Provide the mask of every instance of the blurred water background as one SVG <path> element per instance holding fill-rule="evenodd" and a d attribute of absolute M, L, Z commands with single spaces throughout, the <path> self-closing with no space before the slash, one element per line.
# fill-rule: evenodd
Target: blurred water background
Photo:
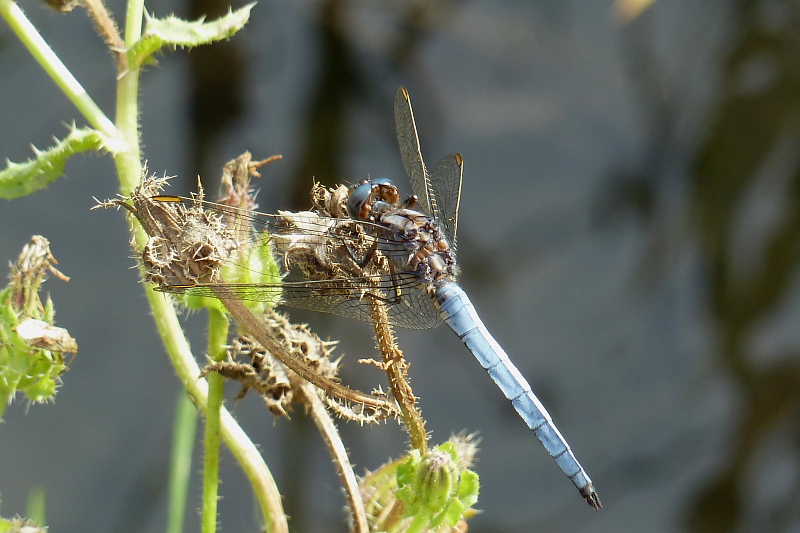
<path fill-rule="evenodd" d="M 771 0 L 660 0 L 634 18 L 620 16 L 622 2 L 456 1 L 271 0 L 258 3 L 245 30 L 223 45 L 166 54 L 142 76 L 142 136 L 150 171 L 177 176 L 170 192 L 188 194 L 199 174 L 213 191 L 222 164 L 248 149 L 257 159 L 280 153 L 284 159 L 263 169 L 258 203 L 266 211 L 307 208 L 312 178 L 331 184 L 389 175 L 408 191 L 394 137 L 392 99 L 398 84 L 409 87 L 426 161 L 459 150 L 465 162 L 458 241 L 463 285 L 492 332 L 530 381 L 594 481 L 605 508 L 592 513 L 458 339 L 447 329 L 401 332 L 400 345 L 412 363 L 411 380 L 436 443 L 459 431 L 480 431 L 481 514 L 470 523 L 470 532 L 689 532 L 800 531 L 800 203 L 800 2 Z M 0 259 L 13 260 L 32 234 L 46 235 L 70 283 L 51 280 L 45 286 L 55 301 L 58 319 L 81 347 L 54 405 L 9 407 L 0 430 L 0 514 L 23 513 L 28 492 L 38 486 L 46 490 L 48 523 L 54 531 L 163 532 L 172 409 L 180 389 L 148 314 L 121 212 L 89 211 L 95 200 L 118 193 L 111 158 L 90 156 L 71 159 L 64 178 L 33 196 L 0 204 Z M 262 450 L 281 487 L 293 532 L 346 532 L 339 482 L 313 426 L 300 411 L 276 424 L 255 396 L 228 405 Z M 0 155 L 16 161 L 30 156 L 30 143 L 44 148 L 78 115 L 4 25 L 0 30 Z M 103 109 L 114 113 L 114 61 L 80 9 L 59 16 L 28 0 L 23 9 Z M 354 360 L 375 355 L 371 327 L 344 318 L 290 312 L 322 336 L 341 340 L 345 381 L 367 390 L 381 382 L 381 373 Z M 372 427 L 340 424 L 358 473 L 403 452 L 406 436 L 395 423 Z M 247 482 L 230 456 L 223 453 L 221 532 L 257 531 L 260 523 Z M 219 16 L 229 5 L 218 0 L 148 2 L 154 15 Z M 204 315 L 186 316 L 197 353 L 202 355 Z M 108 5 L 121 21 L 125 3 L 114 0 Z M 189 511 L 186 531 L 198 530 L 197 513 Z M 189 507 L 199 506 L 199 484 Z"/>

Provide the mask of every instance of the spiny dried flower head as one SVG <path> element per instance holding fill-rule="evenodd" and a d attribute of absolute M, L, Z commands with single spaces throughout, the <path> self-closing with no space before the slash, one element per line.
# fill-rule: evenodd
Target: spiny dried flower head
<path fill-rule="evenodd" d="M 67 369 L 63 353 L 77 353 L 77 344 L 66 329 L 54 326 L 54 308 L 51 299 L 42 304 L 38 291 L 48 273 L 65 281 L 69 279 L 55 268 L 56 260 L 51 254 L 48 240 L 41 236 L 34 236 L 23 249 L 16 264 L 11 266 L 10 284 L 0 292 L 0 384 L 0 415 L 19 390 L 32 402 L 39 403 L 52 400 L 60 383 L 60 376 Z"/>

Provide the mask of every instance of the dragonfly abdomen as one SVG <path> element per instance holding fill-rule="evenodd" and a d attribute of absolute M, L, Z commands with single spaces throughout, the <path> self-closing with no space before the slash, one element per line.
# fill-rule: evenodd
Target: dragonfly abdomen
<path fill-rule="evenodd" d="M 543 405 L 532 391 L 528 382 L 511 361 L 503 349 L 491 335 L 476 312 L 473 305 L 464 291 L 453 281 L 436 284 L 433 296 L 435 304 L 443 319 L 459 337 L 473 354 L 514 407 L 517 412 L 581 493 L 594 508 L 599 508 L 600 504 L 589 477 L 574 455 L 570 447 L 553 422 L 551 417 Z"/>

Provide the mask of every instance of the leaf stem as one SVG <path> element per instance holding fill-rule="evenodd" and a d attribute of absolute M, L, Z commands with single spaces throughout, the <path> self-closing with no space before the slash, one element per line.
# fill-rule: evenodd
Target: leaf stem
<path fill-rule="evenodd" d="M 96 104 L 78 81 L 61 61 L 16 3 L 11 0 L 0 0 L 0 14 L 44 70 L 52 79 L 93 127 L 99 130 L 111 139 L 117 138 L 117 131 L 115 126 Z"/>
<path fill-rule="evenodd" d="M 370 533 L 364 504 L 355 474 L 346 449 L 334 422 L 319 395 L 319 389 L 303 379 L 300 385 L 308 411 L 321 434 L 336 467 L 348 501 L 353 520 L 353 533 Z"/>
<path fill-rule="evenodd" d="M 144 13 L 144 0 L 128 0 L 126 13 L 124 42 L 126 48 L 130 48 L 141 38 Z"/>
<path fill-rule="evenodd" d="M 139 142 L 138 117 L 138 92 L 141 69 L 137 67 L 132 69 L 121 72 L 117 87 L 116 122 L 121 134 L 131 148 L 114 156 L 119 176 L 122 195 L 129 195 L 139 183 L 143 171 L 142 167 Z M 141 37 L 144 9 L 143 0 L 129 0 L 127 6 L 124 41 L 128 48 Z M 146 234 L 140 229 L 134 233 L 139 246 L 143 246 L 146 241 Z"/>

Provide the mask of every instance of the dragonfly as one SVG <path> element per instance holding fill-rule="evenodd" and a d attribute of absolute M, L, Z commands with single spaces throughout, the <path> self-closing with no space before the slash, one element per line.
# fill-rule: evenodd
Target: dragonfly
<path fill-rule="evenodd" d="M 602 506 L 591 480 L 526 379 L 487 329 L 465 291 L 457 284 L 456 235 L 464 160 L 458 152 L 445 156 L 428 172 L 422 157 L 416 125 L 407 89 L 399 87 L 394 100 L 394 115 L 402 162 L 415 195 L 401 201 L 397 187 L 387 178 L 364 179 L 328 204 L 323 213 L 311 212 L 267 214 L 202 201 L 203 207 L 235 222 L 232 226 L 262 244 L 265 234 L 283 257 L 283 266 L 290 275 L 280 283 L 198 281 L 161 285 L 158 290 L 171 293 L 254 301 L 275 301 L 278 293 L 282 304 L 368 321 L 373 320 L 372 305 L 378 300 L 387 309 L 390 323 L 406 328 L 423 329 L 446 323 L 461 339 L 590 506 L 598 511 Z M 159 195 L 161 200 L 197 205 L 197 200 Z M 261 262 L 238 258 L 242 267 L 251 268 Z"/>

